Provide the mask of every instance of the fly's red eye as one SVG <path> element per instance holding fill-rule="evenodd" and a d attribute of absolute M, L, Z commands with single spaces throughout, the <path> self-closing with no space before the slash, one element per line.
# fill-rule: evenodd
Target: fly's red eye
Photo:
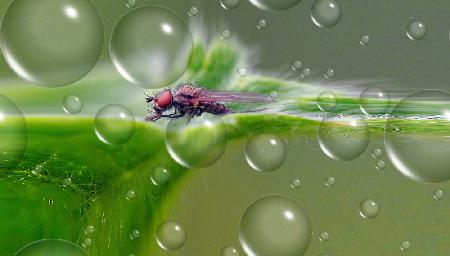
<path fill-rule="evenodd" d="M 160 108 L 165 108 L 169 107 L 172 103 L 172 96 L 171 91 L 164 91 L 159 95 L 155 101 L 155 104 Z"/>

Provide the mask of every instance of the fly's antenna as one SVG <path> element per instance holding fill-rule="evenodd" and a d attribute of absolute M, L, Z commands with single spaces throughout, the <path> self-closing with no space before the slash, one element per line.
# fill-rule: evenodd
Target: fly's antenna
<path fill-rule="evenodd" d="M 153 100 L 154 97 L 141 90 L 141 91 L 145 96 L 146 102 L 149 103 Z"/>
<path fill-rule="evenodd" d="M 147 97 L 152 97 L 150 95 L 145 92 L 146 91 L 141 90 L 142 93 Z"/>

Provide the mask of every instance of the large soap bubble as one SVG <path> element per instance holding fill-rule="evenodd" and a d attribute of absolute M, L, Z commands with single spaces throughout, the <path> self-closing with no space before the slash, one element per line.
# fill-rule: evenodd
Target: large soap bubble
<path fill-rule="evenodd" d="M 224 123 L 220 117 L 208 114 L 201 115 L 203 116 L 191 118 L 187 116 L 171 120 L 167 125 L 165 141 L 167 150 L 173 159 L 184 167 L 191 168 L 201 168 L 209 166 L 219 160 L 225 151 L 227 142 L 226 129 Z"/>
<path fill-rule="evenodd" d="M 181 77 L 187 68 L 190 58 L 193 46 L 193 39 L 188 26 L 181 17 L 171 10 L 160 6 L 144 6 L 131 11 L 122 18 L 116 26 L 113 32 L 110 43 L 110 52 L 113 63 L 118 72 L 127 80 L 140 86 L 146 88 L 158 88 L 166 86 L 174 82 Z"/>
<path fill-rule="evenodd" d="M 409 178 L 416 181 L 425 182 L 441 182 L 450 179 L 450 94 L 439 90 L 423 90 L 405 98 L 394 108 L 386 126 L 385 139 L 386 152 L 396 169 Z"/>
<path fill-rule="evenodd" d="M 286 10 L 292 8 L 302 1 L 300 0 L 249 0 L 253 5 L 262 10 L 269 11 L 281 11 Z"/>
<path fill-rule="evenodd" d="M 63 240 L 57 239 L 44 239 L 37 241 L 33 242 L 27 245 L 14 254 L 14 256 L 48 256 L 52 255 L 57 256 L 89 256 L 89 254 L 81 248 L 75 244 L 71 242 Z"/>
<path fill-rule="evenodd" d="M 82 78 L 93 68 L 97 61 L 103 46 L 104 32 L 101 19 L 93 3 L 89 0 L 39 0 L 39 4 L 34 0 L 14 0 L 8 8 L 3 18 L 0 33 L 0 47 L 7 63 L 16 74 L 26 80 L 43 86 L 54 87 L 68 85 Z"/>
<path fill-rule="evenodd" d="M 17 165 L 22 159 L 27 147 L 28 141 L 28 135 L 26 121 L 21 111 L 11 100 L 4 96 L 0 95 L 0 169 L 8 169 Z"/>

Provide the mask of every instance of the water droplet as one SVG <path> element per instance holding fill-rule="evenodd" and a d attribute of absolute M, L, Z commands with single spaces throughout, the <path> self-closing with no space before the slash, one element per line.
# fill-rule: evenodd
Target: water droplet
<path fill-rule="evenodd" d="M 188 15 L 192 17 L 192 16 L 196 16 L 197 15 L 199 11 L 197 7 L 194 6 L 190 8 L 188 12 Z"/>
<path fill-rule="evenodd" d="M 82 243 L 82 246 L 85 248 L 89 248 L 92 244 L 92 239 L 90 238 L 85 238 Z"/>
<path fill-rule="evenodd" d="M 156 167 L 158 168 L 153 169 L 151 175 L 151 180 L 153 184 L 158 185 L 163 185 L 169 182 L 171 176 L 169 171 L 165 168 L 161 167 Z"/>
<path fill-rule="evenodd" d="M 257 24 L 257 28 L 260 29 L 264 29 L 267 25 L 267 23 L 265 19 L 260 19 Z"/>
<path fill-rule="evenodd" d="M 157 242 L 159 246 L 163 249 L 170 251 L 174 251 L 181 248 L 184 244 L 186 239 L 186 233 L 183 226 L 178 223 L 174 221 L 169 221 L 164 223 L 159 226 L 156 234 L 157 238 Z"/>
<path fill-rule="evenodd" d="M 110 42 L 110 54 L 114 65 L 117 71 L 128 81 L 145 88 L 158 88 L 166 86 L 174 82 L 181 77 L 187 68 L 193 48 L 193 38 L 188 26 L 178 14 L 167 8 L 159 6 L 143 6 L 132 10 L 122 17 L 114 29 Z"/>
<path fill-rule="evenodd" d="M 442 182 L 450 179 L 450 171 L 448 167 L 450 166 L 450 130 L 447 128 L 450 127 L 450 94 L 439 90 L 422 90 L 403 99 L 393 110 L 390 118 L 388 119 L 385 131 L 385 145 L 387 154 L 395 168 L 407 177 L 413 180 L 423 182 Z M 414 117 L 418 118 L 417 120 L 409 118 Z"/>
<path fill-rule="evenodd" d="M 300 0 L 249 0 L 251 4 L 252 4 L 256 7 L 262 10 L 274 12 L 272 11 L 281 11 L 293 8 L 295 6 L 302 1 Z"/>
<path fill-rule="evenodd" d="M 366 150 L 369 140 L 368 126 L 364 119 L 358 116 L 352 115 L 331 115 L 324 118 L 319 127 L 318 132 L 318 138 L 321 149 L 327 156 L 335 160 L 346 161 L 352 160 L 358 157 Z"/>
<path fill-rule="evenodd" d="M 240 230 L 239 239 L 243 249 L 249 255 L 281 256 L 288 255 L 303 255 L 309 246 L 312 232 L 309 217 L 303 208 L 296 202 L 283 196 L 277 195 L 270 195 L 257 200 L 248 207 L 242 217 L 240 223 Z"/>
<path fill-rule="evenodd" d="M 251 136 L 247 142 L 245 149 L 245 157 L 248 163 L 254 170 L 268 172 L 273 171 L 280 167 L 284 161 L 287 151 L 287 147 L 285 143 L 282 139 L 275 135 L 264 134 L 262 135 L 257 135 Z"/>
<path fill-rule="evenodd" d="M 105 106 L 98 111 L 95 117 L 95 132 L 98 138 L 103 142 L 110 145 L 118 145 L 123 144 L 130 139 L 134 132 L 135 124 L 135 120 L 133 115 L 129 109 L 124 106 L 116 104 L 111 104 Z"/>
<path fill-rule="evenodd" d="M 376 160 L 375 167 L 376 169 L 380 171 L 384 169 L 385 167 L 385 162 L 382 160 L 378 160 L 377 162 Z"/>
<path fill-rule="evenodd" d="M 77 114 L 82 111 L 83 105 L 83 103 L 82 98 L 76 95 L 67 95 L 63 100 L 63 109 L 65 113 L 70 114 Z"/>
<path fill-rule="evenodd" d="M 221 251 L 221 254 L 219 255 L 224 256 L 240 256 L 239 250 L 232 246 L 226 246 L 228 247 L 224 247 Z"/>
<path fill-rule="evenodd" d="M 221 5 L 224 9 L 228 10 L 229 9 L 233 9 L 238 8 L 239 4 L 240 6 L 241 0 L 220 0 Z"/>
<path fill-rule="evenodd" d="M 410 249 L 411 245 L 409 241 L 402 241 L 400 245 L 400 249 L 403 251 L 406 251 Z"/>
<path fill-rule="evenodd" d="M 436 189 L 433 193 L 433 195 L 434 199 L 439 200 L 443 198 L 444 196 L 444 192 L 442 190 L 438 189 L 437 191 Z"/>
<path fill-rule="evenodd" d="M 86 225 L 85 232 L 87 234 L 91 234 L 95 232 L 95 227 L 92 225 L 88 225 L 87 227 Z"/>
<path fill-rule="evenodd" d="M 296 178 L 297 179 L 293 179 L 291 182 L 291 187 L 295 189 L 299 188 L 301 186 L 301 182 L 300 179 Z"/>
<path fill-rule="evenodd" d="M 390 98 L 388 94 L 383 90 L 376 87 L 369 87 L 364 90 L 360 95 L 359 104 L 360 102 L 360 108 L 363 113 L 367 115 L 384 114 L 388 112 L 390 105 Z"/>
<path fill-rule="evenodd" d="M 127 200 L 133 200 L 135 197 L 136 196 L 135 191 L 131 190 L 129 190 L 126 194 L 125 196 Z"/>
<path fill-rule="evenodd" d="M 297 60 L 292 64 L 292 69 L 295 71 L 299 70 L 303 67 L 303 63 L 301 61 Z"/>
<path fill-rule="evenodd" d="M 330 236 L 328 232 L 324 231 L 323 233 L 322 231 L 319 235 L 319 239 L 321 242 L 325 242 L 329 240 Z"/>
<path fill-rule="evenodd" d="M 208 114 L 204 114 L 201 116 L 190 119 L 186 116 L 181 118 L 171 120 L 167 126 L 165 139 L 166 147 L 169 153 L 174 160 L 183 166 L 189 168 L 201 168 L 209 166 L 213 164 L 221 158 L 225 150 L 227 142 L 226 130 L 225 125 L 220 117 Z"/>
<path fill-rule="evenodd" d="M 316 0 L 311 9 L 311 18 L 314 24 L 322 28 L 328 28 L 333 26 L 337 24 L 341 17 L 341 8 L 337 1 L 333 0 Z"/>
<path fill-rule="evenodd" d="M 381 157 L 383 154 L 383 150 L 378 148 L 374 148 L 376 149 L 373 149 L 372 153 L 372 157 L 375 158 Z"/>
<path fill-rule="evenodd" d="M 126 0 L 126 7 L 129 8 L 133 8 L 136 4 L 136 0 Z"/>
<path fill-rule="evenodd" d="M 11 100 L 4 96 L 0 95 L 0 169 L 10 169 L 19 164 L 27 148 L 28 138 L 27 124 L 21 111 Z"/>
<path fill-rule="evenodd" d="M 226 40 L 230 38 L 231 34 L 231 32 L 229 30 L 225 29 L 220 32 L 220 36 L 222 40 Z"/>
<path fill-rule="evenodd" d="M 378 203 L 374 200 L 369 198 L 367 199 L 362 200 L 359 206 L 359 210 L 360 216 L 366 219 L 372 219 L 376 217 L 379 213 L 380 209 Z"/>
<path fill-rule="evenodd" d="M 370 37 L 367 35 L 362 35 L 360 39 L 360 44 L 364 46 L 369 44 L 370 42 Z"/>
<path fill-rule="evenodd" d="M 317 105 L 320 110 L 325 112 L 329 112 L 335 110 L 337 106 L 337 98 L 334 93 L 333 93 L 329 91 L 325 91 L 321 93 L 320 93 L 317 98 Z"/>
<path fill-rule="evenodd" d="M 419 40 L 423 39 L 426 35 L 427 31 L 426 26 L 420 21 L 416 21 L 418 20 L 410 22 L 407 26 L 406 34 L 410 40 Z"/>
<path fill-rule="evenodd" d="M 334 69 L 330 68 L 329 68 L 325 71 L 324 76 L 326 78 L 330 78 L 334 76 L 335 74 L 335 73 Z"/>
<path fill-rule="evenodd" d="M 43 239 L 28 244 L 22 248 L 13 255 L 18 256 L 30 256 L 45 255 L 49 255 L 49 251 L 54 255 L 65 255 L 88 256 L 87 252 L 86 252 L 81 248 L 77 245 L 71 242 L 59 239 Z"/>
<path fill-rule="evenodd" d="M 327 187 L 331 187 L 335 185 L 336 181 L 334 177 L 331 176 L 327 178 L 325 183 Z"/>
<path fill-rule="evenodd" d="M 97 10 L 91 1 L 79 0 L 55 1 L 47 0 L 39 2 L 39 8 L 34 0 L 15 0 L 9 6 L 3 18 L 0 33 L 0 46 L 6 61 L 12 70 L 23 79 L 36 84 L 49 87 L 56 87 L 71 84 L 85 76 L 95 65 L 102 49 L 104 34 L 102 22 Z"/>
<path fill-rule="evenodd" d="M 135 229 L 135 230 L 132 231 L 130 235 L 131 240 L 135 240 L 139 238 L 140 236 L 140 231 Z"/>

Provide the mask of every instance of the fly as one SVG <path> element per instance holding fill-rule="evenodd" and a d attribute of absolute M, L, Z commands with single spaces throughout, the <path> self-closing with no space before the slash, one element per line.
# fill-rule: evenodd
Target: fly
<path fill-rule="evenodd" d="M 266 95 L 251 93 L 229 92 L 224 92 L 207 90 L 198 86 L 193 82 L 184 82 L 177 86 L 173 93 L 171 89 L 164 89 L 154 96 L 146 96 L 146 103 L 153 103 L 153 114 L 145 118 L 146 121 L 154 122 L 161 118 L 179 118 L 187 115 L 191 118 L 196 116 L 200 116 L 204 113 L 207 113 L 215 115 L 222 115 L 233 112 L 222 103 L 227 102 L 256 103 L 269 103 L 274 101 L 270 96 Z"/>

